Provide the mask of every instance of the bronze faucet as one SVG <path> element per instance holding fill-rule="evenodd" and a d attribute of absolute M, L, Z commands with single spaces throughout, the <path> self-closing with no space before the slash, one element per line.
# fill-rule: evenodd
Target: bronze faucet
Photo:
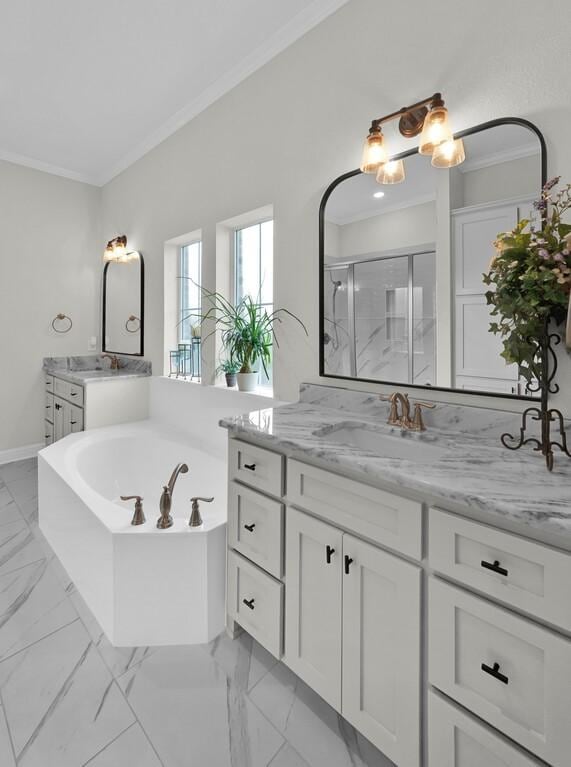
<path fill-rule="evenodd" d="M 190 527 L 197 527 L 202 525 L 203 523 L 199 508 L 199 502 L 205 502 L 210 503 L 214 501 L 214 497 L 194 497 L 190 499 L 192 504 L 192 510 L 190 519 L 188 523 Z"/>
<path fill-rule="evenodd" d="M 119 358 L 115 355 L 111 355 L 106 353 L 101 355 L 101 359 L 105 358 L 109 358 L 111 360 L 110 369 L 113 370 L 119 370 L 120 368 L 120 362 Z"/>
<path fill-rule="evenodd" d="M 170 513 L 172 505 L 172 496 L 177 479 L 180 473 L 188 473 L 188 467 L 186 463 L 179 463 L 174 470 L 167 485 L 163 486 L 163 491 L 160 498 L 159 506 L 161 515 L 157 521 L 156 526 L 160 529 L 167 529 L 174 523 Z"/>
<path fill-rule="evenodd" d="M 408 395 L 397 391 L 388 396 L 384 395 L 380 395 L 380 399 L 389 401 L 390 405 L 389 416 L 387 421 L 388 425 L 399 426 L 403 429 L 411 431 L 425 431 L 426 429 L 422 415 L 422 408 L 428 408 L 432 409 L 436 406 L 430 403 L 422 402 L 414 402 L 414 416 L 411 420 L 410 411 L 410 403 Z M 399 403 L 401 407 L 399 412 Z"/>
<path fill-rule="evenodd" d="M 135 500 L 135 508 L 134 515 L 130 524 L 134 526 L 144 524 L 146 520 L 143 510 L 143 497 L 136 495 L 130 496 L 120 496 L 121 500 L 125 501 L 128 500 Z"/>

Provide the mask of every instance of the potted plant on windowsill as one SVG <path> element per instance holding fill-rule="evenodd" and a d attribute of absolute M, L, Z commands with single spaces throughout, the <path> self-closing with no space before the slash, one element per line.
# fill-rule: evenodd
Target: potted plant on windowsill
<path fill-rule="evenodd" d="M 281 308 L 268 313 L 266 309 L 248 295 L 242 298 L 235 306 L 221 294 L 202 289 L 203 298 L 211 305 L 208 311 L 201 315 L 202 322 L 212 320 L 215 324 L 215 328 L 209 335 L 221 330 L 222 344 L 229 354 L 229 359 L 235 360 L 239 365 L 237 377 L 239 391 L 253 391 L 257 387 L 260 367 L 268 377 L 268 367 L 271 361 L 272 347 L 274 342 L 279 346 L 275 332 L 276 323 L 281 324 L 285 317 L 290 317 L 300 324 L 307 336 L 307 330 L 302 321 L 287 309 Z"/>
<path fill-rule="evenodd" d="M 219 371 L 224 373 L 226 382 L 228 388 L 232 388 L 236 386 L 237 380 L 237 374 L 240 368 L 240 364 L 236 361 L 231 358 L 222 362 L 219 367 Z"/>

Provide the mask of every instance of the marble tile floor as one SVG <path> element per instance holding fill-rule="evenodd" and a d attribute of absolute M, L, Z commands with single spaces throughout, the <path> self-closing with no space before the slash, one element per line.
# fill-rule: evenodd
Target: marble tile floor
<path fill-rule="evenodd" d="M 300 680 L 245 634 L 233 642 L 224 634 L 208 645 L 153 648 L 113 648 L 40 532 L 37 522 L 37 463 L 32 459 L 0 466 L 0 767 L 263 767 L 390 767 L 390 763 Z"/>

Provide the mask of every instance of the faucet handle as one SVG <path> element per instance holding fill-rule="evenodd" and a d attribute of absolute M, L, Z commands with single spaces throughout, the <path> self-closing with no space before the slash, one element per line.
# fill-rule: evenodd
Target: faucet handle
<path fill-rule="evenodd" d="M 417 431 L 425 431 L 426 427 L 423 420 L 422 411 L 423 408 L 430 409 L 434 409 L 436 406 L 436 404 L 418 401 L 413 403 L 414 405 L 414 415 L 412 425 L 412 430 Z"/>
<path fill-rule="evenodd" d="M 199 506 L 199 502 L 204 502 L 209 503 L 214 501 L 214 497 L 191 497 L 192 506 L 192 510 L 190 519 L 188 523 L 190 527 L 196 527 L 201 526 L 203 522 L 202 518 L 200 514 Z"/>
<path fill-rule="evenodd" d="M 140 525 L 145 523 L 146 519 L 143 510 L 143 497 L 136 495 L 129 496 L 120 496 L 121 500 L 125 501 L 135 499 L 135 508 L 134 515 L 131 522 L 131 525 Z"/>

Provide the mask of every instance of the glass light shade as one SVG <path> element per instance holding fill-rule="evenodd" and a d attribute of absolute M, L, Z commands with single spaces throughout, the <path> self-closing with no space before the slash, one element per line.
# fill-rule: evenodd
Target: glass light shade
<path fill-rule="evenodd" d="M 376 173 L 380 166 L 387 161 L 388 155 L 384 143 L 384 137 L 381 130 L 370 132 L 365 140 L 363 150 L 362 160 L 360 168 L 363 173 Z"/>
<path fill-rule="evenodd" d="M 114 254 L 113 247 L 109 244 L 108 244 L 104 252 L 104 262 L 109 262 L 114 260 Z"/>
<path fill-rule="evenodd" d="M 419 144 L 419 154 L 432 154 L 436 147 L 445 142 L 453 139 L 453 134 L 449 124 L 447 108 L 443 106 L 436 106 L 429 111 L 425 118 Z"/>
<path fill-rule="evenodd" d="M 405 179 L 405 174 L 404 163 L 402 159 L 397 160 L 391 160 L 381 165 L 377 173 L 376 179 L 379 184 L 395 184 L 403 182 Z"/>
<path fill-rule="evenodd" d="M 432 157 L 431 163 L 434 167 L 441 168 L 450 168 L 461 164 L 465 159 L 465 151 L 462 139 L 451 139 L 441 144 L 435 148 Z"/>

